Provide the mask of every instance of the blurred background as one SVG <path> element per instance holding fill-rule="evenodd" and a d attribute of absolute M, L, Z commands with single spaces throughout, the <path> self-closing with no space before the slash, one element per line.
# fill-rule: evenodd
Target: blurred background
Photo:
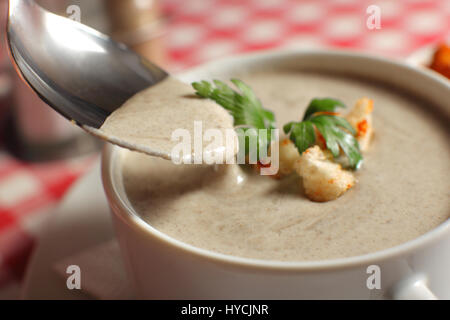
<path fill-rule="evenodd" d="M 36 1 L 52 12 L 81 21 L 129 45 L 143 55 L 174 73 L 212 59 L 237 53 L 276 48 L 341 48 L 367 52 L 402 59 L 424 46 L 441 42 L 450 37 L 450 1 L 445 0 L 202 0 L 43 0 Z M 101 145 L 59 116 L 38 99 L 17 77 L 7 56 L 5 37 L 7 0 L 0 0 L 0 266 L 0 299 L 17 297 L 24 272 L 40 231 L 51 217 L 52 211 L 73 183 L 96 162 Z M 370 17 L 379 10 L 379 21 Z"/>

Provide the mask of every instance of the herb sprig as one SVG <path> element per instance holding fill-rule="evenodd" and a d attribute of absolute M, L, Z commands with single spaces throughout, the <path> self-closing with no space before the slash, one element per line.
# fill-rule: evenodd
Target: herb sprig
<path fill-rule="evenodd" d="M 315 128 L 322 135 L 326 143 L 327 148 L 335 158 L 339 157 L 341 148 L 348 159 L 349 165 L 352 169 L 357 169 L 362 165 L 363 158 L 359 149 L 359 144 L 355 137 L 356 131 L 347 120 L 336 113 L 336 108 L 346 108 L 345 104 L 337 100 L 329 98 L 323 99 L 313 99 L 310 103 L 301 122 L 290 122 L 283 127 L 284 132 L 289 135 L 290 139 L 294 142 L 300 154 L 301 154 L 307 149 L 315 144 L 317 138 Z"/>
<path fill-rule="evenodd" d="M 354 169 L 358 169 L 363 161 L 358 142 L 355 137 L 356 131 L 345 119 L 336 113 L 337 108 L 346 108 L 345 104 L 338 100 L 330 98 L 313 99 L 310 103 L 301 122 L 290 122 L 283 126 L 283 130 L 294 143 L 300 154 L 317 142 L 316 130 L 321 134 L 325 141 L 327 147 L 335 158 L 339 157 L 342 150 L 348 159 L 349 166 Z M 215 80 L 211 83 L 207 81 L 196 82 L 192 83 L 197 95 L 203 98 L 208 98 L 214 101 L 230 112 L 234 119 L 234 125 L 247 130 L 251 128 L 256 129 L 267 129 L 267 137 L 258 137 L 258 148 L 263 147 L 267 149 L 270 144 L 271 135 L 270 130 L 275 128 L 275 118 L 273 112 L 264 108 L 250 87 L 238 79 L 232 79 L 231 81 L 239 91 L 233 89 L 222 81 Z M 248 153 L 248 144 L 245 140 L 246 154 Z"/>
<path fill-rule="evenodd" d="M 250 129 L 255 129 L 255 134 L 257 134 L 257 147 L 267 149 L 271 142 L 271 129 L 275 129 L 275 118 L 273 112 L 263 108 L 262 104 L 250 87 L 240 80 L 236 79 L 232 79 L 231 81 L 239 91 L 233 89 L 225 83 L 216 79 L 211 83 L 207 81 L 196 82 L 192 83 L 197 95 L 203 98 L 209 98 L 228 110 L 234 119 L 234 126 L 242 129 L 244 133 Z M 244 141 L 246 149 L 246 154 L 248 154 L 249 136 L 247 135 Z M 267 136 L 259 137 L 259 129 L 266 129 Z M 257 155 L 260 155 L 257 150 Z"/>

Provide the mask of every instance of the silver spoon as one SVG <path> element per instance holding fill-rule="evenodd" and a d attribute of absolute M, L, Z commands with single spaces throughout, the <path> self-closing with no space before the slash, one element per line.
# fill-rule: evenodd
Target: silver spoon
<path fill-rule="evenodd" d="M 89 132 L 115 144 L 152 155 L 166 157 L 167 155 L 149 147 L 130 144 L 117 138 L 104 135 L 98 130 L 109 115 L 135 94 L 159 82 L 168 76 L 167 72 L 146 60 L 122 44 L 115 42 L 111 38 L 75 21 L 53 14 L 43 9 L 32 0 L 9 0 L 9 12 L 7 30 L 8 46 L 17 71 L 35 92 L 51 107 L 65 117 Z"/>

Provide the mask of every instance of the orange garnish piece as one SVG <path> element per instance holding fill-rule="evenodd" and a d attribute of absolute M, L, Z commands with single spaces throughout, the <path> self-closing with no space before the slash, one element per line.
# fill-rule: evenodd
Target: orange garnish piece
<path fill-rule="evenodd" d="M 450 79 L 450 46 L 449 46 L 445 44 L 441 44 L 436 50 L 433 57 L 433 60 L 430 66 L 431 69 L 441 74 Z"/>
<path fill-rule="evenodd" d="M 323 115 L 331 115 L 338 116 L 342 115 L 338 112 L 334 112 L 322 111 L 323 112 L 318 112 L 314 113 L 314 116 Z"/>
<path fill-rule="evenodd" d="M 367 133 L 368 127 L 368 123 L 366 119 L 362 120 L 363 121 L 358 122 L 357 127 L 357 136 L 363 136 Z"/>

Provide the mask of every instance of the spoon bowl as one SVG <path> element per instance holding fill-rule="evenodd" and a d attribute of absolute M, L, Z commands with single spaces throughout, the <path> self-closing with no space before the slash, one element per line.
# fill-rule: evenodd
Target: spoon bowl
<path fill-rule="evenodd" d="M 135 94 L 163 80 L 168 76 L 167 72 L 142 57 L 122 44 L 95 30 L 75 21 L 48 12 L 31 0 L 10 0 L 7 30 L 9 52 L 17 71 L 30 87 L 51 107 L 66 118 L 91 133 L 115 144 L 152 155 L 161 156 L 161 152 L 148 147 L 132 145 L 117 138 L 103 134 L 98 130 L 109 115 Z"/>

